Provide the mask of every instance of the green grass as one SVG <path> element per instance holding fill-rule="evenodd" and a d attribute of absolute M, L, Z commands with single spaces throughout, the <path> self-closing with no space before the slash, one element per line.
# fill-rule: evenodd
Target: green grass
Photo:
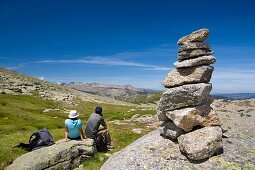
<path fill-rule="evenodd" d="M 111 151 L 107 152 L 111 154 L 112 154 L 124 148 L 133 142 L 140 137 L 144 135 L 149 132 L 148 130 L 143 132 L 140 134 L 136 134 L 131 131 L 131 129 L 136 128 L 143 127 L 143 125 L 141 124 L 137 124 L 132 126 L 118 125 L 112 125 L 111 123 L 110 128 L 110 132 L 113 142 L 114 147 L 115 145 L 115 149 Z M 85 161 L 84 165 L 84 169 L 87 170 L 99 170 L 100 168 L 103 164 L 108 158 L 105 154 L 106 153 L 97 153 L 95 157 L 87 161 Z"/>
<path fill-rule="evenodd" d="M 79 101 L 79 104 L 75 106 L 65 106 L 64 104 L 42 99 L 36 96 L 10 95 L 0 95 L 0 134 L 1 132 L 0 141 L 0 169 L 2 169 L 11 163 L 14 159 L 27 152 L 19 148 L 12 148 L 20 142 L 27 143 L 30 136 L 34 131 L 47 127 L 53 135 L 55 141 L 64 138 L 64 121 L 67 117 L 68 114 L 63 111 L 65 109 L 76 109 L 79 113 L 84 125 L 96 106 L 102 106 L 104 116 L 107 122 L 118 119 L 119 120 L 130 118 L 135 114 L 139 113 L 140 115 L 147 114 L 155 114 L 153 110 L 144 110 L 127 106 L 113 105 Z M 134 134 L 131 130 L 134 128 L 143 127 L 142 123 L 128 126 L 121 125 L 108 124 L 115 149 L 109 153 L 117 152 L 150 130 L 147 130 L 140 134 Z M 99 153 L 93 158 L 85 162 L 84 165 L 85 169 L 99 169 L 102 164 L 108 159 L 103 153 Z M 47 108 L 57 108 L 62 110 L 45 113 L 42 112 Z M 129 109 L 136 109 L 136 111 L 130 112 Z"/>
<path fill-rule="evenodd" d="M 147 94 L 143 95 L 131 96 L 124 98 L 124 102 L 125 101 L 136 104 L 140 104 L 145 103 L 145 104 L 147 103 L 151 103 L 155 104 L 159 101 L 161 96 L 162 96 L 162 93 L 161 92 L 157 92 L 159 93 Z"/>
<path fill-rule="evenodd" d="M 28 143 L 28 139 L 33 132 L 39 129 L 46 127 L 52 131 L 52 130 L 56 131 L 57 129 L 61 128 L 61 132 L 65 125 L 60 124 L 59 121 L 64 121 L 65 117 L 63 114 L 56 113 L 52 113 L 52 115 L 44 114 L 43 111 L 46 108 L 56 108 L 60 106 L 60 104 L 54 103 L 50 101 L 46 101 L 36 97 L 28 96 L 1 95 L 0 96 L 0 134 L 1 132 L 0 141 L 0 151 L 1 149 L 0 158 L 0 169 L 1 169 L 13 161 L 18 156 L 25 153 L 25 151 L 17 148 L 12 147 L 16 145 L 21 142 Z M 58 119 L 52 118 L 58 115 Z"/>

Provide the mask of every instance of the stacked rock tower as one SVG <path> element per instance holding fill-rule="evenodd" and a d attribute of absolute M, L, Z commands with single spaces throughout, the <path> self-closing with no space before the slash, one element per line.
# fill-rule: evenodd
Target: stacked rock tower
<path fill-rule="evenodd" d="M 157 115 L 159 120 L 163 122 L 160 128 L 161 135 L 167 138 L 178 141 L 180 150 L 190 159 L 195 160 L 201 160 L 210 157 L 222 148 L 222 132 L 220 125 L 219 115 L 210 106 L 213 100 L 209 93 L 210 93 L 213 84 L 209 84 L 214 67 L 209 65 L 217 61 L 211 54 L 213 54 L 208 43 L 204 42 L 209 35 L 209 29 L 201 29 L 179 39 L 177 44 L 181 46 L 178 51 L 178 60 L 174 64 L 175 68 L 169 72 L 162 84 L 168 89 L 161 98 L 157 108 Z"/>

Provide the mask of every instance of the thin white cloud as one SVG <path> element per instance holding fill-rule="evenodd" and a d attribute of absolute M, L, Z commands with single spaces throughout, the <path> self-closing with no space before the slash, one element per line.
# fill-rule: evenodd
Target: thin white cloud
<path fill-rule="evenodd" d="M 213 73 L 213 77 L 215 78 L 230 79 L 234 79 L 253 80 L 255 81 L 255 69 L 251 70 L 239 69 L 218 69 Z"/>
<path fill-rule="evenodd" d="M 218 93 L 232 93 L 247 92 L 247 93 L 251 92 L 255 92 L 255 59 L 254 61 L 255 53 L 255 48 L 250 46 L 226 46 L 212 45 L 213 50 L 215 50 L 215 57 L 217 58 L 217 62 L 214 64 L 215 68 L 213 73 L 211 82 L 213 83 L 213 92 Z"/>
<path fill-rule="evenodd" d="M 253 70 L 249 69 L 249 70 L 241 68 L 237 69 L 233 69 L 227 68 L 229 69 L 223 68 L 225 69 L 219 69 L 214 72 L 212 78 L 213 87 L 213 91 L 217 93 L 229 93 L 248 92 L 255 92 L 255 85 L 254 87 L 255 81 L 255 70 Z"/>
<path fill-rule="evenodd" d="M 79 77 L 64 77 L 66 76 L 60 77 L 53 77 L 47 76 L 46 80 L 56 82 L 60 81 L 61 82 L 79 81 L 84 81 L 84 82 L 88 81 L 105 80 L 117 80 L 115 81 L 123 80 L 128 81 L 133 80 L 138 81 L 142 79 L 139 77 L 121 76 L 112 76 L 94 77 L 89 77 L 85 76 Z M 153 80 L 158 79 L 160 80 L 164 78 L 164 76 L 158 75 L 143 75 L 143 80 Z"/>
<path fill-rule="evenodd" d="M 255 92 L 254 85 L 255 84 L 239 83 L 226 83 L 218 84 L 220 83 L 217 83 L 213 84 L 212 94 L 223 93 L 221 94 L 232 93 L 253 93 Z"/>
<path fill-rule="evenodd" d="M 75 64 L 73 63 L 80 64 L 91 64 L 102 65 L 121 66 L 139 67 L 148 70 L 152 70 L 159 71 L 170 70 L 168 69 L 170 68 L 161 66 L 146 64 L 135 62 L 126 61 L 116 58 L 95 57 L 87 57 L 85 58 L 79 59 L 61 60 L 42 60 L 34 62 L 32 63 L 39 64 Z"/>
<path fill-rule="evenodd" d="M 147 64 L 136 61 L 131 61 L 132 59 L 135 60 L 139 59 L 142 61 L 146 60 L 146 58 L 150 57 L 160 58 L 164 57 L 169 59 L 170 60 L 176 57 L 176 49 L 177 51 L 176 45 L 170 44 L 164 44 L 159 46 L 139 51 L 135 51 L 123 52 L 110 55 L 106 56 L 92 56 L 78 57 L 77 55 L 76 59 L 73 59 L 76 57 L 72 56 L 71 55 L 72 59 L 61 59 L 59 60 L 51 59 L 35 61 L 34 62 L 22 63 L 16 66 L 7 67 L 10 69 L 17 69 L 31 65 L 36 64 L 92 64 L 101 65 L 118 66 L 137 67 L 144 70 L 159 71 L 165 71 L 171 69 L 168 67 L 161 66 L 159 65 Z"/>
<path fill-rule="evenodd" d="M 45 80 L 45 77 L 43 76 L 42 76 L 37 79 L 44 80 Z"/>
<path fill-rule="evenodd" d="M 7 69 L 14 70 L 22 68 L 27 66 L 29 64 L 25 63 L 21 63 L 23 64 L 20 64 L 16 66 L 12 66 L 6 67 Z"/>
<path fill-rule="evenodd" d="M 166 44 L 155 48 L 142 51 L 136 51 L 126 52 L 118 53 L 107 57 L 127 58 L 131 58 L 148 57 L 175 57 L 177 54 L 177 48 L 175 48 L 175 46 L 170 44 Z"/>
<path fill-rule="evenodd" d="M 78 81 L 85 81 L 83 82 L 90 81 L 105 80 L 128 80 L 126 81 L 133 79 L 129 77 L 113 76 L 105 76 L 103 77 L 47 77 L 48 82 L 49 81 L 53 81 L 56 82 L 58 81 L 63 82 Z"/>

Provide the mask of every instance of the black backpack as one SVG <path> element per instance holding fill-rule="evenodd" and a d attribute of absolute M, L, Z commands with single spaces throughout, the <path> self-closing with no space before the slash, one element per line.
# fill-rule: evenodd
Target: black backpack
<path fill-rule="evenodd" d="M 107 146 L 106 141 L 102 134 L 98 134 L 96 138 L 95 139 L 96 147 L 98 152 L 107 152 L 108 150 Z"/>
<path fill-rule="evenodd" d="M 52 136 L 48 130 L 48 129 L 45 128 L 43 129 L 33 133 L 30 137 L 29 140 L 29 144 L 20 143 L 20 144 L 14 147 L 19 147 L 25 149 L 29 151 L 35 150 L 45 146 L 49 146 L 55 144 L 55 143 Z"/>

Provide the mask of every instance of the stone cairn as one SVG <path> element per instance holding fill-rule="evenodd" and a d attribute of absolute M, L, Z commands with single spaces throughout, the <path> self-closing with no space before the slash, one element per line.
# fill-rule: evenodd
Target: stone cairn
<path fill-rule="evenodd" d="M 217 61 L 214 57 L 210 55 L 214 53 L 210 49 L 210 45 L 203 41 L 209 36 L 209 29 L 201 29 L 181 38 L 176 44 L 181 45 L 178 51 L 178 61 L 174 63 L 175 68 L 169 72 L 163 83 L 164 87 L 168 89 L 161 98 L 157 108 L 157 115 L 159 120 L 163 122 L 160 127 L 160 132 L 163 137 L 178 141 L 180 150 L 188 159 L 195 160 L 202 160 L 210 157 L 222 149 L 222 132 L 220 125 L 219 115 L 212 109 L 210 105 L 213 101 L 212 97 L 209 94 L 212 88 L 212 84 L 209 83 L 214 67 L 209 65 Z"/>

